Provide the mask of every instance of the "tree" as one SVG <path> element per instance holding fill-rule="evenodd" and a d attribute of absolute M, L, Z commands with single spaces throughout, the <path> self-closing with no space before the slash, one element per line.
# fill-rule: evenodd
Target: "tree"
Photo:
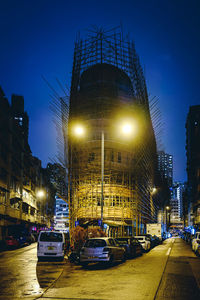
<path fill-rule="evenodd" d="M 106 233 L 99 227 L 98 226 L 94 227 L 89 227 L 86 229 L 83 228 L 79 226 L 76 226 L 71 232 L 71 241 L 72 239 L 71 246 L 73 247 L 74 251 L 79 252 L 81 248 L 82 248 L 84 243 L 87 239 L 88 238 L 102 237 L 106 237 Z"/>

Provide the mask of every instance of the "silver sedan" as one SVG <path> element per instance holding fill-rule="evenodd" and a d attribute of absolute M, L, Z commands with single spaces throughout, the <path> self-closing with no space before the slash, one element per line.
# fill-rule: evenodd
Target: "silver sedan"
<path fill-rule="evenodd" d="M 86 241 L 80 252 L 80 263 L 83 265 L 87 265 L 88 263 L 105 262 L 110 263 L 110 264 L 116 261 L 125 261 L 125 249 L 121 247 L 118 246 L 116 242 L 113 238 L 105 237 L 100 237 L 98 238 L 91 238 Z"/>

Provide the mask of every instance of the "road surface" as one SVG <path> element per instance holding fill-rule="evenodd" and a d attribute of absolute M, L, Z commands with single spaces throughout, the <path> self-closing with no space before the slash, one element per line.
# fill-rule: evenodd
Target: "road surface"
<path fill-rule="evenodd" d="M 141 256 L 110 267 L 98 265 L 90 265 L 86 268 L 71 264 L 66 258 L 64 262 L 48 261 L 37 263 L 36 250 L 36 243 L 20 249 L 0 253 L 0 272 L 1 276 L 0 283 L 0 300 L 39 299 L 49 300 L 64 299 L 84 299 L 100 299 L 147 300 L 171 300 L 175 299 L 180 300 L 200 299 L 200 258 L 193 253 L 190 246 L 182 240 L 178 238 L 172 238 L 167 240 L 147 253 Z"/>

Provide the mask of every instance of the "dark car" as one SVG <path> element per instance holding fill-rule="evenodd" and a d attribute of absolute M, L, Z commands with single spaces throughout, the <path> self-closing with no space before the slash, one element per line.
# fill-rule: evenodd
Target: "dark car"
<path fill-rule="evenodd" d="M 17 237 L 19 242 L 19 245 L 20 247 L 27 246 L 29 243 L 27 239 L 27 236 L 23 234 L 22 234 Z"/>
<path fill-rule="evenodd" d="M 155 235 L 153 236 L 154 240 L 154 245 L 156 246 L 160 244 L 161 242 L 160 238 L 157 236 Z"/>
<path fill-rule="evenodd" d="M 17 237 L 13 235 L 10 235 L 5 238 L 5 243 L 8 249 L 9 248 L 15 248 L 20 246 L 19 240 L 18 237 Z"/>
<path fill-rule="evenodd" d="M 155 236 L 153 236 L 150 234 L 143 234 L 146 236 L 150 239 L 151 248 L 155 247 L 157 244 L 157 240 L 156 242 Z"/>
<path fill-rule="evenodd" d="M 132 258 L 139 255 L 142 255 L 143 251 L 143 249 L 140 243 L 136 238 L 132 237 L 119 237 L 115 239 L 120 246 L 124 248 L 126 252 L 125 253 L 127 258 Z"/>

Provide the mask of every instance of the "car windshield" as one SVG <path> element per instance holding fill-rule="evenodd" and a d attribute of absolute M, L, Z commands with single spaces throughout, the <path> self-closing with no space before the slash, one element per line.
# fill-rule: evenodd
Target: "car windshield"
<path fill-rule="evenodd" d="M 92 240 L 87 240 L 85 244 L 85 247 L 90 248 L 104 247 L 107 246 L 106 241 L 102 239 L 90 239 Z"/>
<path fill-rule="evenodd" d="M 63 240 L 62 235 L 61 233 L 53 232 L 43 232 L 42 234 L 41 232 L 40 241 L 45 242 L 62 242 Z"/>

